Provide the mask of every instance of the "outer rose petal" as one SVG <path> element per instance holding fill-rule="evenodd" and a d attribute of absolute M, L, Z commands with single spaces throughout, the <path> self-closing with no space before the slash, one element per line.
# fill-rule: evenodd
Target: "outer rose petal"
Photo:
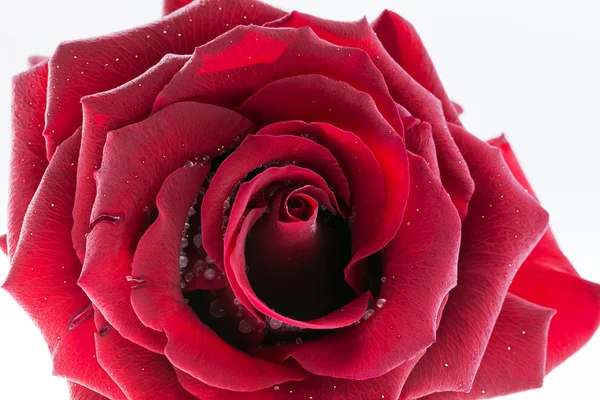
<path fill-rule="evenodd" d="M 456 110 L 445 91 L 427 51 L 414 27 L 402 17 L 392 11 L 386 10 L 371 24 L 378 38 L 392 58 L 409 74 L 420 84 L 438 98 L 442 103 L 446 119 L 450 122 L 460 124 Z"/>
<path fill-rule="evenodd" d="M 432 125 L 432 133 L 436 144 L 442 182 L 449 193 L 462 218 L 466 215 L 468 203 L 474 189 L 472 180 L 463 158 L 452 139 L 448 129 L 441 105 L 438 99 L 421 86 L 399 65 L 394 61 L 385 49 L 365 19 L 355 22 L 344 22 L 324 20 L 313 16 L 296 12 L 293 12 L 278 20 L 265 25 L 271 27 L 302 27 L 309 26 L 321 38 L 337 45 L 360 48 L 369 54 L 373 62 L 381 72 L 385 80 L 390 93 L 396 102 L 405 107 L 415 117 L 428 122 Z"/>
<path fill-rule="evenodd" d="M 0 249 L 7 255 L 8 255 L 7 242 L 7 240 L 6 235 L 1 235 L 0 238 Z"/>
<path fill-rule="evenodd" d="M 48 58 L 47 56 L 43 56 L 36 55 L 28 57 L 28 62 L 30 67 L 34 67 L 34 66 L 43 62 L 47 60 Z"/>
<path fill-rule="evenodd" d="M 581 348 L 594 334 L 600 324 L 600 286 L 580 278 L 575 269 L 561 251 L 552 233 L 548 230 L 523 264 L 516 276 L 509 290 L 514 293 L 536 304 L 557 310 L 557 314 L 551 321 L 548 342 L 546 374 Z M 524 188 L 534 194 L 508 142 L 503 136 L 489 142 L 500 148 L 503 156 L 514 175 Z"/>
<path fill-rule="evenodd" d="M 357 325 L 330 334 L 322 338 L 306 342 L 299 346 L 294 345 L 265 348 L 258 353 L 284 359 L 290 356 L 297 360 L 304 368 L 315 374 L 351 379 L 367 379 L 385 374 L 421 353 L 435 341 L 438 312 L 447 294 L 456 284 L 456 269 L 460 240 L 460 219 L 454 207 L 440 183 L 434 177 L 423 159 L 409 153 L 411 180 L 411 190 L 403 222 L 397 235 L 383 250 L 383 274 L 385 278 L 379 297 L 387 300 L 382 308 L 377 308 L 373 316 Z"/>
<path fill-rule="evenodd" d="M 83 118 L 81 149 L 77 172 L 77 188 L 73 213 L 74 223 L 72 234 L 72 241 L 80 260 L 84 260 L 86 241 L 86 236 L 89 231 L 90 215 L 96 194 L 96 184 L 92 176 L 102 163 L 102 154 L 108 132 L 142 120 L 150 114 L 156 95 L 190 57 L 167 55 L 156 65 L 135 79 L 119 87 L 109 91 L 89 96 L 82 99 Z"/>
<path fill-rule="evenodd" d="M 169 14 L 193 2 L 195 0 L 164 0 L 163 9 L 164 16 L 165 15 Z"/>
<path fill-rule="evenodd" d="M 7 236 L 8 254 L 12 257 L 16 249 L 24 217 L 30 202 L 38 186 L 47 166 L 45 142 L 42 135 L 46 105 L 47 63 L 37 65 L 13 78 L 12 124 L 13 134 L 11 149 L 11 156 L 7 223 L 8 227 Z"/>
<path fill-rule="evenodd" d="M 398 111 L 381 74 L 369 57 L 364 51 L 349 47 L 343 48 L 321 40 L 309 28 L 293 29 L 275 29 L 255 26 L 245 27 L 240 26 L 215 40 L 197 48 L 194 53 L 191 60 L 174 78 L 157 97 L 156 110 L 175 102 L 191 99 L 227 107 L 235 107 L 255 92 L 267 84 L 283 78 L 309 74 L 319 74 L 348 84 L 358 90 L 368 93 L 372 98 L 377 108 L 399 135 L 403 137 L 403 130 Z"/>
<path fill-rule="evenodd" d="M 93 219 L 104 216 L 118 216 L 118 222 L 114 224 L 105 222 L 97 224 L 88 236 L 88 244 L 84 266 L 79 284 L 107 319 L 124 337 L 156 352 L 163 352 L 164 334 L 144 327 L 134 313 L 129 301 L 130 285 L 124 278 L 130 274 L 130 267 L 136 242 L 146 216 L 143 208 L 151 206 L 164 179 L 173 171 L 195 157 L 216 156 L 221 146 L 227 148 L 234 143 L 234 138 L 248 133 L 252 128 L 252 123 L 233 111 L 210 105 L 194 103 L 178 103 L 167 108 L 145 120 L 110 133 L 107 139 L 101 168 L 95 175 L 98 185 L 97 195 L 92 213 Z"/>
<path fill-rule="evenodd" d="M 61 146 L 50 164 L 25 216 L 21 239 L 11 261 L 12 267 L 3 286 L 27 312 L 42 332 L 53 358 L 54 374 L 87 386 L 107 396 L 120 399 L 124 397 L 109 376 L 101 369 L 96 360 L 93 339 L 94 325 L 86 312 L 90 301 L 76 283 L 81 270 L 81 265 L 72 248 L 70 238 L 77 158 L 81 136 L 79 131 Z"/>
<path fill-rule="evenodd" d="M 459 126 L 450 124 L 451 131 L 468 165 L 475 183 L 476 190 L 470 202 L 467 218 L 463 221 L 462 240 L 459 262 L 457 287 L 452 291 L 446 304 L 435 344 L 430 347 L 409 378 L 403 392 L 403 397 L 414 398 L 435 392 L 453 390 L 466 391 L 471 385 L 488 342 L 511 281 L 518 268 L 531 251 L 547 228 L 548 216 L 535 199 L 528 194 L 514 178 L 498 150 L 471 135 Z M 445 368 L 446 363 L 456 368 Z"/>
<path fill-rule="evenodd" d="M 386 374 L 379 377 L 365 380 L 349 380 L 332 378 L 314 375 L 301 382 L 289 382 L 259 391 L 243 393 L 223 390 L 206 385 L 199 381 L 193 379 L 182 371 L 176 371 L 183 386 L 190 392 L 204 400 L 304 400 L 309 399 L 340 400 L 391 399 L 398 399 L 403 385 L 409 373 L 421 355 L 418 356 Z"/>
<path fill-rule="evenodd" d="M 135 344 L 124 338 L 114 329 L 110 329 L 104 334 L 96 334 L 95 339 L 98 362 L 107 373 L 111 376 L 124 392 L 128 399 L 144 399 L 179 400 L 195 398 L 185 390 L 178 381 L 172 366 L 164 355 L 154 353 Z M 96 326 L 100 331 L 106 323 L 103 317 L 96 320 Z"/>
<path fill-rule="evenodd" d="M 448 392 L 433 394 L 424 398 L 429 400 L 456 399 L 477 399 L 495 397 L 541 387 L 545 373 L 546 353 L 546 346 L 550 321 L 556 311 L 535 305 L 509 293 L 503 305 L 472 387 L 470 393 Z M 447 368 L 454 368 L 449 363 Z"/>
<path fill-rule="evenodd" d="M 109 400 L 108 398 L 100 394 L 89 389 L 82 385 L 69 381 L 68 381 L 70 396 L 70 400 Z"/>
<path fill-rule="evenodd" d="M 113 35 L 62 43 L 49 61 L 48 103 L 44 135 L 46 139 L 48 157 L 52 155 L 56 146 L 72 134 L 82 122 L 80 99 L 85 96 L 117 87 L 133 79 L 158 62 L 166 53 L 191 54 L 195 47 L 209 41 L 238 25 L 253 24 L 259 25 L 282 16 L 283 12 L 260 2 L 248 0 L 209 0 L 194 3 L 180 11 L 169 15 L 157 22 Z"/>

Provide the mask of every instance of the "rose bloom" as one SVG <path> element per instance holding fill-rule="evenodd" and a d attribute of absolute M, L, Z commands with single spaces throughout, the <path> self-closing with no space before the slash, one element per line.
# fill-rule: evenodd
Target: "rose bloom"
<path fill-rule="evenodd" d="M 504 137 L 486 143 L 467 132 L 459 120 L 460 108 L 450 101 L 414 28 L 397 14 L 386 10 L 373 22 L 334 22 L 295 12 L 289 14 L 257 1 L 241 0 L 192 2 L 171 0 L 165 3 L 166 18 L 152 24 L 109 36 L 62 43 L 49 59 L 42 59 L 14 79 L 13 138 L 7 236 L 2 241 L 12 266 L 4 286 L 40 327 L 52 355 L 55 374 L 68 379 L 73 399 L 470 399 L 487 398 L 539 387 L 545 375 L 583 346 L 597 329 L 600 319 L 600 287 L 579 277 L 547 229 L 548 216 L 536 198 Z"/>

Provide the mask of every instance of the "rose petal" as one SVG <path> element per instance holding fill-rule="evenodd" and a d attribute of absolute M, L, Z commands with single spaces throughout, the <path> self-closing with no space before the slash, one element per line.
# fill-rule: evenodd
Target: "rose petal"
<path fill-rule="evenodd" d="M 284 120 L 302 120 L 308 122 L 327 122 L 345 130 L 352 131 L 367 145 L 379 162 L 385 184 L 385 199 L 382 213 L 385 217 L 379 219 L 371 237 L 354 253 L 346 271 L 346 280 L 355 290 L 362 286 L 363 271 L 356 267 L 358 261 L 383 248 L 394 236 L 398 230 L 408 193 L 408 172 L 405 146 L 402 140 L 377 110 L 371 97 L 366 94 L 344 84 L 319 75 L 303 75 L 290 78 L 285 78 L 267 85 L 245 101 L 238 109 L 258 124 L 263 125 Z M 295 96 L 288 96 L 293 92 Z M 356 225 L 355 229 L 362 229 Z"/>
<path fill-rule="evenodd" d="M 440 100 L 447 120 L 454 123 L 460 124 L 457 113 L 443 86 L 427 51 L 413 25 L 397 14 L 386 9 L 371 25 L 381 43 L 394 60 L 416 81 Z"/>
<path fill-rule="evenodd" d="M 555 309 L 557 313 L 551 322 L 548 340 L 546 371 L 548 373 L 581 348 L 593 335 L 600 324 L 600 286 L 580 278 L 577 272 L 561 251 L 551 231 L 548 230 L 520 268 L 509 290 L 529 301 L 542 306 Z M 532 196 L 533 192 L 508 142 L 503 136 L 489 143 L 500 148 L 502 154 L 514 176 Z"/>
<path fill-rule="evenodd" d="M 389 92 L 395 101 L 405 107 L 416 118 L 426 121 L 432 125 L 432 133 L 436 146 L 442 180 L 444 186 L 451 196 L 462 218 L 466 215 L 468 203 L 474 188 L 468 169 L 460 152 L 453 141 L 447 126 L 440 101 L 416 82 L 403 68 L 394 61 L 377 38 L 366 19 L 355 22 L 342 22 L 325 20 L 295 11 L 278 20 L 264 25 L 271 27 L 302 27 L 309 26 L 321 38 L 337 45 L 359 48 L 367 52 L 385 79 Z"/>
<path fill-rule="evenodd" d="M 121 335 L 137 344 L 157 352 L 162 352 L 164 345 L 164 334 L 144 327 L 134 313 L 129 300 L 131 288 L 125 277 L 130 274 L 134 248 L 146 216 L 144 208 L 152 204 L 165 178 L 174 170 L 195 157 L 207 156 L 212 157 L 218 154 L 218 147 L 232 145 L 236 136 L 246 134 L 252 127 L 252 123 L 233 111 L 210 105 L 193 103 L 177 103 L 143 121 L 109 133 L 107 139 L 101 168 L 95 175 L 97 182 L 97 194 L 92 213 L 93 219 L 104 216 L 118 216 L 118 223 L 98 223 L 89 235 L 85 262 L 79 284 L 111 324 L 115 326 Z"/>
<path fill-rule="evenodd" d="M 131 292 L 131 299 L 133 307 L 137 315 L 144 324 L 158 331 L 164 326 L 164 319 L 173 302 L 184 303 L 181 287 L 181 279 L 179 271 L 179 259 L 181 236 L 189 209 L 200 188 L 209 169 L 209 166 L 195 166 L 187 168 L 180 168 L 167 177 L 162 185 L 156 200 L 158 212 L 158 218 L 146 231 L 138 243 L 132 265 L 132 276 L 143 281 L 143 285 Z"/>
<path fill-rule="evenodd" d="M 8 255 L 7 242 L 6 234 L 0 236 L 0 249 L 7 255 Z"/>
<path fill-rule="evenodd" d="M 183 304 L 174 303 L 171 312 L 165 316 L 164 330 L 168 339 L 165 354 L 176 368 L 184 371 L 206 384 L 218 388 L 240 392 L 256 391 L 289 381 L 300 381 L 306 378 L 309 374 L 293 363 L 273 363 L 258 359 L 228 344 L 213 331 L 201 322 L 189 307 Z"/>
<path fill-rule="evenodd" d="M 288 317 L 270 309 L 256 294 L 250 284 L 246 271 L 246 243 L 249 232 L 263 214 L 264 209 L 257 208 L 250 211 L 242 224 L 235 246 L 232 250 L 230 261 L 230 267 L 234 277 L 229 280 L 235 279 L 236 285 L 231 284 L 238 301 L 245 297 L 260 312 L 285 323 L 303 328 L 314 329 L 334 329 L 350 325 L 362 317 L 368 305 L 370 293 L 366 292 L 348 304 L 325 316 L 313 320 L 303 321 Z M 288 242 L 292 239 L 280 230 L 283 240 L 275 243 L 273 236 L 268 236 L 263 232 L 256 233 L 267 242 L 280 248 L 285 244 L 281 242 Z M 290 234 L 305 237 L 309 235 L 304 226 L 296 232 L 287 231 Z M 269 222 L 273 221 L 273 213 L 269 213 Z M 278 210 L 279 204 L 274 202 L 273 207 Z M 242 292 L 237 293 L 238 285 Z M 315 230 L 317 234 L 320 230 L 318 227 Z M 308 240 L 311 244 L 314 241 Z"/>
<path fill-rule="evenodd" d="M 406 146 L 409 151 L 424 158 L 435 176 L 439 179 L 440 174 L 435 143 L 432 136 L 432 129 L 430 123 L 428 123 L 409 116 L 402 119 L 405 126 L 405 136 Z"/>
<path fill-rule="evenodd" d="M 459 126 L 450 124 L 451 131 L 468 165 L 476 185 L 476 190 L 470 202 L 467 218 L 463 221 L 462 240 L 458 271 L 458 285 L 451 293 L 443 313 L 435 344 L 430 347 L 409 378 L 402 395 L 409 398 L 417 398 L 434 392 L 454 390 L 465 391 L 471 386 L 511 281 L 517 269 L 528 255 L 547 228 L 548 216 L 535 199 L 528 194 L 514 178 L 498 150 L 471 135 Z M 452 369 L 444 368 L 445 363 L 457 366 Z"/>
<path fill-rule="evenodd" d="M 89 300 L 77 285 L 81 265 L 71 245 L 70 235 L 77 160 L 81 135 L 79 131 L 58 149 L 48 168 L 25 216 L 21 238 L 11 261 L 12 267 L 3 286 L 27 312 L 40 329 L 52 355 L 54 374 L 87 386 L 95 391 L 114 398 L 124 398 L 120 391 L 96 362 L 93 341 L 94 326 L 91 320 L 84 317 L 76 318 L 89 307 Z"/>
<path fill-rule="evenodd" d="M 16 76 L 13 80 L 12 121 L 13 136 L 11 146 L 11 155 L 7 223 L 8 229 L 7 233 L 8 255 L 12 257 L 17 247 L 24 216 L 47 166 L 45 142 L 42 135 L 46 105 L 47 63 L 42 63 Z"/>
<path fill-rule="evenodd" d="M 224 270 L 224 261 L 222 230 L 223 212 L 223 204 L 235 186 L 250 172 L 263 165 L 278 162 L 294 162 L 298 165 L 311 169 L 323 176 L 328 183 L 336 189 L 338 195 L 343 199 L 349 199 L 349 192 L 348 183 L 338 163 L 327 149 L 306 138 L 284 135 L 280 136 L 262 135 L 252 135 L 247 137 L 233 153 L 222 162 L 211 182 L 203 201 L 201 213 L 203 226 L 202 231 L 202 243 L 207 253 L 218 267 Z"/>
<path fill-rule="evenodd" d="M 384 375 L 376 378 L 364 380 L 347 380 L 318 376 L 314 375 L 301 382 L 289 382 L 271 387 L 257 392 L 238 392 L 222 390 L 206 385 L 199 381 L 192 378 L 184 372 L 176 370 L 180 382 L 189 392 L 205 400 L 302 400 L 309 399 L 346 400 L 363 400 L 367 398 L 386 399 L 398 399 L 403 385 L 410 371 L 419 358 L 418 356 L 412 360 Z"/>
<path fill-rule="evenodd" d="M 509 293 L 506 298 L 495 325 L 479 369 L 469 393 L 447 392 L 433 394 L 423 398 L 428 400 L 457 399 L 479 399 L 500 396 L 541 387 L 545 373 L 546 353 L 546 346 L 548 335 L 548 328 L 555 311 L 531 303 Z M 447 370 L 456 367 L 448 363 L 443 365 Z"/>
<path fill-rule="evenodd" d="M 95 342 L 98 361 L 101 366 L 115 381 L 129 399 L 170 399 L 175 400 L 194 399 L 194 397 L 185 390 L 178 381 L 172 366 L 164 355 L 154 353 L 125 339 L 114 329 L 109 329 L 105 335 L 95 334 Z"/>
<path fill-rule="evenodd" d="M 68 384 L 70 395 L 70 400 L 109 400 L 108 398 L 100 394 L 89 389 L 82 385 L 69 381 L 68 380 Z"/>
<path fill-rule="evenodd" d="M 190 57 L 167 55 L 156 65 L 135 79 L 113 90 L 89 96 L 82 99 L 83 119 L 83 128 L 80 156 L 77 173 L 77 188 L 73 215 L 74 219 L 74 226 L 72 234 L 72 239 L 80 260 L 84 260 L 86 236 L 89 231 L 90 215 L 96 194 L 96 184 L 93 175 L 102 163 L 102 153 L 108 132 L 142 120 L 150 114 L 156 95 Z"/>
<path fill-rule="evenodd" d="M 46 56 L 34 55 L 29 57 L 28 58 L 28 63 L 30 68 L 36 66 L 36 65 L 46 61 L 49 58 Z"/>
<path fill-rule="evenodd" d="M 286 121 L 268 125 L 256 134 L 274 135 L 291 134 L 308 136 L 329 149 L 341 166 L 349 182 L 353 206 L 355 211 L 354 228 L 352 234 L 353 249 L 360 248 L 375 228 L 375 223 L 381 216 L 385 193 L 383 177 L 380 167 L 372 152 L 359 137 L 353 133 L 345 131 L 326 123 L 315 122 L 308 124 L 301 121 Z M 357 287 L 357 292 L 361 293 L 363 288 Z M 358 286 L 365 282 L 354 282 Z"/>
<path fill-rule="evenodd" d="M 438 311 L 446 295 L 456 285 L 456 269 L 460 240 L 460 220 L 455 209 L 440 183 L 435 178 L 423 159 L 409 153 L 411 189 L 404 220 L 397 235 L 383 250 L 383 278 L 379 297 L 387 302 L 368 319 L 355 326 L 334 332 L 322 338 L 306 342 L 299 346 L 283 346 L 261 349 L 258 354 L 281 360 L 291 356 L 310 372 L 320 375 L 362 380 L 382 375 L 413 358 L 435 341 Z"/>
<path fill-rule="evenodd" d="M 160 61 L 163 56 L 169 53 L 180 54 L 190 54 L 195 47 L 207 42 L 238 25 L 253 24 L 260 25 L 281 16 L 282 12 L 263 3 L 249 0 L 222 1 L 218 0 L 211 0 L 195 3 L 154 23 L 116 34 L 90 39 L 86 39 L 61 43 L 49 61 L 48 102 L 44 135 L 46 139 L 48 156 L 52 155 L 56 146 L 72 134 L 82 122 L 80 99 L 87 95 L 105 91 L 119 86 L 131 80 Z"/>
<path fill-rule="evenodd" d="M 228 107 L 234 107 L 240 104 L 249 96 L 267 84 L 283 78 L 309 74 L 319 74 L 347 84 L 370 95 L 379 111 L 398 134 L 403 135 L 402 125 L 395 104 L 388 91 L 384 79 L 367 54 L 358 49 L 335 46 L 318 38 L 310 29 L 274 29 L 255 26 L 247 27 L 240 26 L 206 45 L 197 48 L 190 61 L 174 78 L 157 97 L 155 111 L 175 102 L 191 99 Z"/>
<path fill-rule="evenodd" d="M 163 9 L 163 14 L 166 15 L 171 13 L 179 9 L 180 8 L 184 7 L 193 2 L 193 0 L 164 0 Z"/>

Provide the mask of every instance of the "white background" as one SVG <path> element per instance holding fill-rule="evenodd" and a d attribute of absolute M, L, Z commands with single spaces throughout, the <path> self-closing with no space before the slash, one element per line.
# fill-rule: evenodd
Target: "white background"
<path fill-rule="evenodd" d="M 594 0 L 504 0 L 499 2 L 456 0 L 335 0 L 270 0 L 271 4 L 290 10 L 294 9 L 333 19 L 357 19 L 365 15 L 371 20 L 384 8 L 392 9 L 412 21 L 419 31 L 452 98 L 465 108 L 464 123 L 475 134 L 485 139 L 506 132 L 539 196 L 551 216 L 551 223 L 564 250 L 583 277 L 600 283 L 600 258 L 599 165 L 600 130 L 598 120 L 600 109 L 600 26 L 597 22 L 598 11 Z M 162 0 L 112 0 L 92 1 L 70 0 L 0 0 L 0 52 L 0 211 L 0 232 L 6 232 L 6 196 L 10 130 L 10 77 L 26 68 L 26 58 L 33 54 L 49 55 L 60 41 L 98 35 L 124 29 L 148 22 L 160 17 Z M 51 377 L 51 362 L 41 336 L 25 314 L 4 291 L 0 292 L 0 399 L 68 399 L 66 384 L 59 378 Z M 543 389 L 508 397 L 512 399 L 572 399 L 583 400 L 600 398 L 600 334 L 596 336 L 586 347 L 548 376 Z M 6 258 L 0 255 L 0 283 L 8 270 Z"/>

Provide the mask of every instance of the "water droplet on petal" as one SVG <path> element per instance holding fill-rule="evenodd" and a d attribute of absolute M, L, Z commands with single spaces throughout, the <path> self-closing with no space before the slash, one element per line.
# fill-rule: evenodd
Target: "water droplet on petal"
<path fill-rule="evenodd" d="M 209 268 L 204 271 L 204 278 L 209 281 L 214 279 L 215 278 L 217 273 L 216 272 L 213 268 Z"/>
<path fill-rule="evenodd" d="M 188 263 L 188 258 L 185 256 L 180 256 L 179 259 L 179 266 L 181 269 L 186 268 L 186 267 Z"/>
<path fill-rule="evenodd" d="M 226 311 L 225 304 L 221 299 L 217 299 L 213 301 L 212 301 L 209 307 L 209 312 L 212 316 L 216 318 L 220 318 L 226 315 Z"/>
<path fill-rule="evenodd" d="M 363 320 L 367 320 L 374 315 L 375 311 L 373 309 L 369 309 L 364 313 L 363 318 Z"/>
<path fill-rule="evenodd" d="M 271 329 L 276 330 L 280 329 L 282 327 L 283 323 L 277 319 L 273 318 L 271 318 L 269 322 L 269 325 Z"/>
<path fill-rule="evenodd" d="M 202 247 L 202 235 L 199 233 L 193 237 L 193 242 L 194 244 L 198 249 Z"/>
<path fill-rule="evenodd" d="M 68 331 L 72 331 L 73 330 L 86 319 L 93 315 L 94 310 L 91 303 L 88 306 L 80 312 L 73 316 L 69 322 L 68 327 Z"/>
<path fill-rule="evenodd" d="M 381 308 L 385 305 L 386 301 L 386 299 L 381 298 L 379 299 L 378 299 L 376 303 L 377 307 Z"/>
<path fill-rule="evenodd" d="M 244 319 L 242 319 L 239 323 L 238 328 L 240 332 L 245 334 L 250 333 L 253 329 L 252 325 L 251 324 L 248 320 Z"/>
<path fill-rule="evenodd" d="M 386 277 L 382 277 L 380 280 L 382 284 L 385 284 L 387 280 L 387 279 Z"/>

